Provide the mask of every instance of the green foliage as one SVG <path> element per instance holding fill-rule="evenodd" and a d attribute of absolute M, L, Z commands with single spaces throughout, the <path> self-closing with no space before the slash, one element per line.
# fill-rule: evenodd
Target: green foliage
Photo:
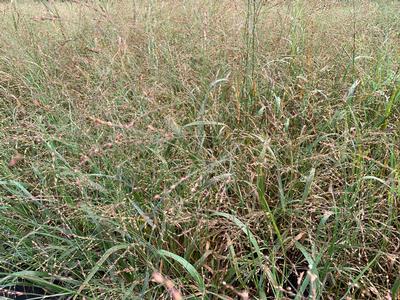
<path fill-rule="evenodd" d="M 399 103 L 400 4 L 395 1 L 329 1 L 189 0 L 185 1 L 137 0 L 131 1 L 14 1 L 0 4 L 0 248 L 0 288 L 8 288 L 17 283 L 41 286 L 51 295 L 91 299 L 162 299 L 177 296 L 163 282 L 171 283 L 187 299 L 248 299 L 335 299 L 344 298 L 397 299 L 400 290 L 399 275 L 400 116 Z M 160 274 L 163 280 L 152 282 L 152 274 Z"/>

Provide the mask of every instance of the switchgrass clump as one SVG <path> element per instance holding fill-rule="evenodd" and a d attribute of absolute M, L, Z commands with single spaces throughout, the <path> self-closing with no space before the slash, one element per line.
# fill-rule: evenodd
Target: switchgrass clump
<path fill-rule="evenodd" d="M 400 4 L 395 1 L 264 1 L 259 0 L 183 1 L 144 0 L 140 1 L 13 1 L 0 5 L 0 296 L 12 295 L 15 285 L 32 285 L 56 297 L 89 299 L 398 299 L 400 290 L 399 205 L 400 183 L 400 72 Z"/>

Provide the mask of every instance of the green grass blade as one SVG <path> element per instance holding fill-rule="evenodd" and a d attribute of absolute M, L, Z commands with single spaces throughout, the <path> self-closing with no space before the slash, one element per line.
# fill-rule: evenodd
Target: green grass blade
<path fill-rule="evenodd" d="M 217 216 L 225 218 L 231 221 L 237 226 L 245 233 L 253 247 L 257 255 L 258 265 L 259 263 L 260 268 L 264 269 L 263 266 L 263 261 L 264 259 L 261 251 L 257 241 L 253 234 L 247 226 L 241 221 L 236 217 L 230 214 L 222 212 L 215 212 L 212 216 Z M 274 274 L 269 270 L 265 270 L 267 276 L 271 283 L 273 289 L 279 286 L 276 278 Z M 261 300 L 262 299 L 266 299 L 266 295 L 264 289 L 262 279 L 260 279 L 261 286 L 259 290 Z M 280 295 L 278 291 L 275 291 L 276 295 Z"/>
<path fill-rule="evenodd" d="M 274 216 L 269 206 L 268 202 L 266 198 L 265 176 L 261 167 L 258 168 L 257 185 L 257 193 L 261 206 L 269 220 L 270 220 L 275 233 L 281 246 L 283 245 L 283 239 Z"/>
<path fill-rule="evenodd" d="M 77 295 L 79 295 L 88 284 L 97 272 L 102 266 L 104 263 L 112 254 L 121 250 L 124 250 L 129 248 L 130 244 L 120 244 L 122 245 L 117 245 L 107 250 L 95 265 L 90 272 L 86 277 L 84 281 L 77 291 Z"/>
<path fill-rule="evenodd" d="M 162 249 L 157 251 L 159 255 L 165 258 L 170 258 L 174 260 L 180 264 L 191 276 L 194 279 L 198 286 L 200 291 L 205 295 L 206 291 L 205 286 L 205 284 L 202 277 L 192 264 L 187 261 L 187 260 L 180 256 L 171 252 Z"/>
<path fill-rule="evenodd" d="M 398 277 L 397 277 L 392 287 L 391 291 L 392 299 L 399 299 L 400 297 L 400 276 Z"/>
<path fill-rule="evenodd" d="M 307 176 L 305 188 L 302 196 L 301 203 L 304 204 L 310 193 L 311 189 L 312 183 L 314 179 L 316 169 L 314 168 L 312 168 L 309 175 Z"/>

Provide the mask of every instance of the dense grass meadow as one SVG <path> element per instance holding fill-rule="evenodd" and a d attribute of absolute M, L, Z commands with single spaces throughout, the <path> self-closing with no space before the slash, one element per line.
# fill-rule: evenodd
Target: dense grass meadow
<path fill-rule="evenodd" d="M 32 285 L 44 289 L 50 299 L 349 299 L 400 299 L 400 2 L 387 0 L 285 0 L 134 0 L 42 1 L 15 0 L 0 2 L 0 296 L 15 297 L 14 285 Z"/>

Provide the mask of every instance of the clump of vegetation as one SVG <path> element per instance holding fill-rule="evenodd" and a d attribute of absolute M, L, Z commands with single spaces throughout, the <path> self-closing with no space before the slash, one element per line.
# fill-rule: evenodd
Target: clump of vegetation
<path fill-rule="evenodd" d="M 49 295 L 93 299 L 394 299 L 399 296 L 400 278 L 399 196 L 400 192 L 400 5 L 398 1 L 333 1 L 187 0 L 93 1 L 46 2 L 16 1 L 0 4 L 0 277 L 1 293 L 17 283 L 32 284 L 46 290 Z"/>

